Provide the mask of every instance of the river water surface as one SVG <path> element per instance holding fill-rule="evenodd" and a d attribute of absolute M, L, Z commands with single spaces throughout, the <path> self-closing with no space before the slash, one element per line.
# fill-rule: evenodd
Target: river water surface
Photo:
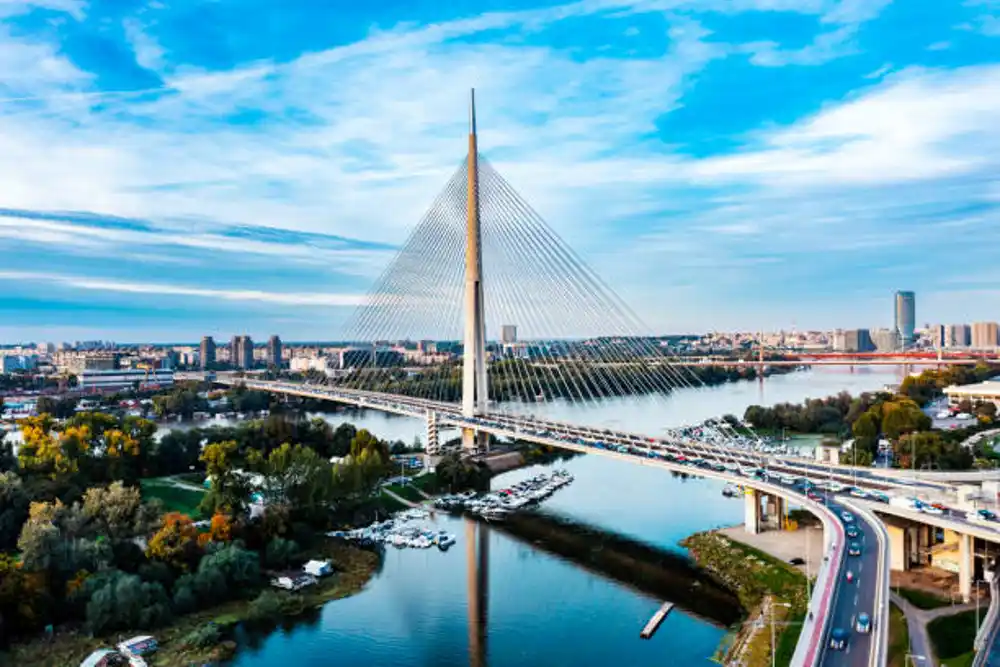
<path fill-rule="evenodd" d="M 242 650 L 232 664 L 238 667 L 367 667 L 385 665 L 428 667 L 618 666 L 707 665 L 727 630 L 675 609 L 651 640 L 640 640 L 639 632 L 660 603 L 497 532 L 457 518 L 438 517 L 439 527 L 455 534 L 459 542 L 447 552 L 387 549 L 383 569 L 360 595 L 327 604 L 313 621 L 276 632 Z M 573 472 L 576 481 L 546 502 L 544 509 L 667 548 L 679 550 L 678 541 L 694 532 L 742 521 L 742 502 L 721 497 L 719 482 L 701 479 L 681 480 L 663 470 L 596 456 L 582 456 L 559 465 Z M 793 373 L 767 379 L 678 391 L 668 397 L 615 398 L 598 405 L 537 404 L 530 407 L 535 415 L 655 434 L 663 427 L 689 424 L 730 413 L 740 416 L 748 405 L 796 402 L 845 390 L 856 393 L 900 381 L 898 368 L 857 369 L 835 368 Z M 424 424 L 419 421 L 368 412 L 330 418 L 332 422 L 350 421 L 386 439 L 422 439 Z M 501 488 L 542 468 L 516 470 L 493 480 Z"/>

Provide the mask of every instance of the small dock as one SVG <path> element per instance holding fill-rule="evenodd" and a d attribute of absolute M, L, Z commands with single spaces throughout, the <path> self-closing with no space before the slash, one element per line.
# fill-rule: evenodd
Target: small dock
<path fill-rule="evenodd" d="M 673 602 L 665 602 L 653 615 L 642 630 L 640 634 L 642 639 L 648 639 L 652 637 L 667 616 L 675 606 Z"/>

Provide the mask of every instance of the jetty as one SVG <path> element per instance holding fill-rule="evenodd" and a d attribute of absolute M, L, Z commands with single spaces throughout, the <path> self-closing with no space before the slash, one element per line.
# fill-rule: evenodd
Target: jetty
<path fill-rule="evenodd" d="M 641 638 L 646 639 L 651 638 L 666 617 L 675 606 L 673 602 L 665 602 L 653 615 L 642 630 L 640 634 Z"/>

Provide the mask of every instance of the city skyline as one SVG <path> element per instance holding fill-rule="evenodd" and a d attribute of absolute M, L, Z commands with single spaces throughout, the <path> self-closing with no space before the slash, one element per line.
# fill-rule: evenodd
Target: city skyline
<path fill-rule="evenodd" d="M 722 12 L 714 2 L 570 3 L 561 7 L 500 4 L 479 17 L 444 8 L 387 8 L 367 17 L 336 10 L 339 30 L 315 3 L 282 3 L 284 22 L 275 29 L 268 5 L 249 17 L 230 1 L 192 9 L 161 4 L 121 14 L 95 3 L 49 0 L 0 8 L 10 71 L 0 95 L 0 167 L 6 183 L 0 221 L 6 264 L 0 274 L 0 341 L 106 337 L 127 340 L 197 340 L 206 332 L 244 331 L 261 340 L 278 330 L 290 340 L 335 339 L 342 321 L 412 229 L 463 153 L 465 89 L 479 86 L 481 147 L 544 217 L 643 317 L 651 332 L 892 326 L 887 302 L 900 287 L 917 292 L 921 322 L 990 321 L 1000 312 L 988 245 L 969 240 L 998 226 L 995 180 L 1000 66 L 983 58 L 997 43 L 996 19 L 985 6 L 925 7 L 916 16 L 889 2 L 815 2 L 785 11 L 761 11 L 775 3 L 754 1 Z"/>

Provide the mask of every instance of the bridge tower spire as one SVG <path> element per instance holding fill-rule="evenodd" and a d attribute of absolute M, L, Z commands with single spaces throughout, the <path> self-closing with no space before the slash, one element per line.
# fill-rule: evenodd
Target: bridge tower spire
<path fill-rule="evenodd" d="M 488 395 L 485 343 L 485 326 L 482 275 L 478 153 L 474 88 L 470 94 L 467 170 L 467 226 L 465 266 L 465 306 L 462 405 L 463 416 L 470 417 L 485 413 L 487 409 Z M 462 441 L 464 450 L 474 452 L 479 449 L 476 434 L 472 429 L 463 429 Z"/>

